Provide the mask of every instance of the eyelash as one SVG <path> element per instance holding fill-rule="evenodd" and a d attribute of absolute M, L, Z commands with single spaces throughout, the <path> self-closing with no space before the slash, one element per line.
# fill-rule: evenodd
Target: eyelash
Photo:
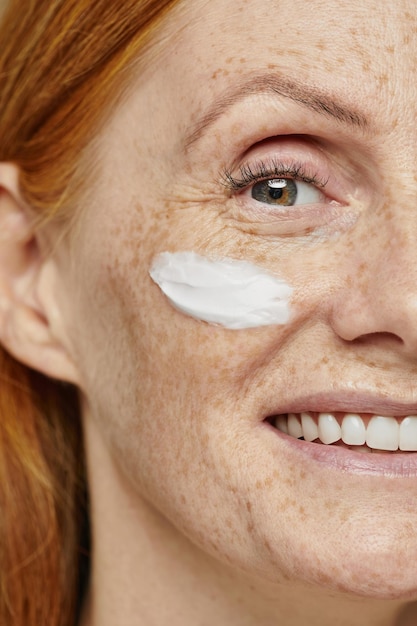
<path fill-rule="evenodd" d="M 232 192 L 236 192 L 246 188 L 251 184 L 265 180 L 276 178 L 289 178 L 314 185 L 319 188 L 323 189 L 328 183 L 328 179 L 323 179 L 317 174 L 308 173 L 304 164 L 300 162 L 284 163 L 276 159 L 267 162 L 261 160 L 252 165 L 247 163 L 239 167 L 240 178 L 236 178 L 229 170 L 224 170 L 222 177 L 224 185 Z"/>

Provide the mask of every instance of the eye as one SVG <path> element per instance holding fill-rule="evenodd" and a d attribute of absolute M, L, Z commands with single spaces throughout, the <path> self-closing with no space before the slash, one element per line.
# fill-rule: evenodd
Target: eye
<path fill-rule="evenodd" d="M 271 205 L 287 207 L 290 206 L 308 204 L 315 204 L 323 201 L 325 197 L 323 193 L 313 184 L 288 178 L 276 178 L 257 182 L 250 188 L 251 197 L 259 202 Z"/>

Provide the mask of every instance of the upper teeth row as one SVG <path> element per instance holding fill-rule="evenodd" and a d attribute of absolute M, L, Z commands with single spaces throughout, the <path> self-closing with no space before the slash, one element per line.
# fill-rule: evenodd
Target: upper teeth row
<path fill-rule="evenodd" d="M 315 420 L 309 413 L 291 414 L 285 415 L 279 415 L 275 420 L 275 425 L 278 429 L 295 438 L 303 437 L 307 441 L 313 441 L 318 439 L 325 444 L 335 443 L 341 439 L 345 444 L 361 446 L 365 444 L 370 448 L 382 450 L 394 451 L 399 449 L 403 451 L 417 451 L 417 416 L 409 416 L 402 418 L 401 422 L 393 417 L 375 415 L 371 417 L 367 426 L 359 414 L 345 414 L 340 425 L 334 414 L 321 412 Z"/>

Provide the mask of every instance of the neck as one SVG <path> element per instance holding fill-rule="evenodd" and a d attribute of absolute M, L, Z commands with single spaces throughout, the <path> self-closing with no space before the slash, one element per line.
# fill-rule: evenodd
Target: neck
<path fill-rule="evenodd" d="M 307 587 L 289 580 L 275 585 L 244 573 L 230 565 L 213 558 L 190 541 L 150 504 L 138 495 L 114 465 L 97 431 L 89 432 L 91 425 L 87 427 L 87 441 L 91 504 L 92 535 L 94 539 L 90 585 L 80 626 L 146 625 L 193 626 L 201 622 L 202 616 L 210 616 L 210 622 L 220 626 L 267 626 L 284 624 L 288 626 L 350 626 L 357 623 L 369 626 L 408 626 L 417 623 L 417 613 L 412 605 L 395 601 L 356 597 L 320 588 Z M 100 468 L 100 477 L 96 476 L 95 468 Z"/>

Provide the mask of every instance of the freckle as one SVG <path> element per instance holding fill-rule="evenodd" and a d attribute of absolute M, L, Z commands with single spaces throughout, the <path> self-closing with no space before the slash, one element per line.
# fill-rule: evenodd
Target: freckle
<path fill-rule="evenodd" d="M 268 256 L 265 252 L 259 251 L 258 251 L 255 256 L 255 262 L 259 263 L 260 264 L 266 263 L 268 260 Z"/>
<path fill-rule="evenodd" d="M 246 63 L 246 58 L 242 58 L 244 57 L 240 58 L 240 62 L 241 64 Z"/>
<path fill-rule="evenodd" d="M 228 57 L 225 62 L 227 64 L 229 64 L 233 61 L 233 57 Z"/>
<path fill-rule="evenodd" d="M 361 275 L 363 274 L 366 269 L 366 264 L 363 262 L 359 264 L 358 270 L 358 274 Z"/>
<path fill-rule="evenodd" d="M 257 489 L 261 489 L 262 488 L 262 484 L 260 480 L 257 480 L 255 484 L 255 488 Z"/>
<path fill-rule="evenodd" d="M 289 508 L 291 506 L 292 502 L 287 496 L 282 502 L 281 505 L 281 510 L 285 510 Z"/>
<path fill-rule="evenodd" d="M 252 508 L 252 505 L 250 501 L 247 501 L 246 503 L 246 507 L 248 512 L 251 512 Z"/>
<path fill-rule="evenodd" d="M 328 574 L 324 573 L 318 573 L 317 576 L 318 581 L 322 584 L 325 585 L 331 582 L 332 580 L 332 579 Z"/>

